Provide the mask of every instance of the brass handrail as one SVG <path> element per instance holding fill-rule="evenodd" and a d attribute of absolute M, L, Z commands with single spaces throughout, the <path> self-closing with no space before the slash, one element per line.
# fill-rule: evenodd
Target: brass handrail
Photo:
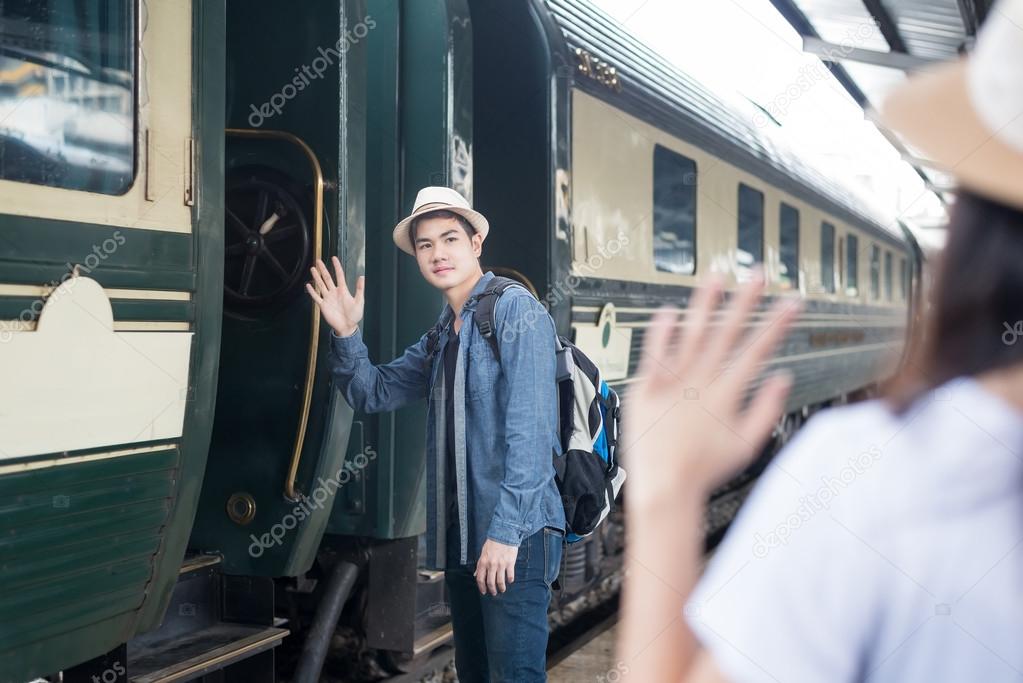
<path fill-rule="evenodd" d="M 309 416 L 315 373 L 318 345 L 320 313 L 318 307 L 313 304 L 312 309 L 311 331 L 302 404 L 298 430 L 284 487 L 284 495 L 290 501 L 296 501 L 300 498 L 295 484 Z M 227 128 L 224 133 L 229 136 L 283 140 L 291 143 L 298 147 L 308 159 L 314 175 L 315 185 L 314 211 L 315 210 L 313 249 L 315 259 L 322 259 L 322 229 L 324 183 L 322 168 L 315 154 L 308 144 L 294 134 L 285 131 Z"/>

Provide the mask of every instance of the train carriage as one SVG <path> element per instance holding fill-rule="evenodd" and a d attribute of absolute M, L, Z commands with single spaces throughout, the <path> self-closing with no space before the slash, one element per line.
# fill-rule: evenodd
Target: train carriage
<path fill-rule="evenodd" d="M 774 449 L 810 411 L 872 387 L 901 350 L 920 265 L 909 234 L 866 213 L 841 187 L 803 164 L 750 119 L 648 49 L 584 0 L 314 0 L 302 4 L 157 0 L 0 0 L 0 371 L 12 389 L 0 395 L 0 679 L 17 682 L 63 670 L 65 680 L 184 680 L 223 675 L 229 680 L 315 680 L 325 659 L 349 673 L 401 668 L 450 638 L 441 575 L 421 569 L 417 550 L 423 529 L 425 405 L 383 415 L 354 414 L 326 373 L 327 332 L 301 288 L 312 258 L 340 255 L 349 274 L 367 273 L 366 340 L 376 361 L 392 359 L 432 324 L 443 302 L 389 238 L 421 186 L 444 183 L 466 194 L 494 225 L 483 251 L 484 268 L 519 279 L 547 303 L 559 329 L 596 359 L 626 405 L 645 326 L 661 303 L 684 304 L 700 276 L 717 271 L 733 286 L 763 262 L 771 296 L 796 293 L 806 308 L 771 366 L 791 369 L 796 380 Z M 614 574 L 621 526 L 614 520 L 565 554 L 562 608 Z"/>

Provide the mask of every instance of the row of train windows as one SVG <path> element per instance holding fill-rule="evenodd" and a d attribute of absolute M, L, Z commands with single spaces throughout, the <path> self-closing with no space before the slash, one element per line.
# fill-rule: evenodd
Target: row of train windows
<path fill-rule="evenodd" d="M 695 161 L 657 144 L 654 149 L 654 260 L 657 271 L 694 275 L 696 268 L 696 223 L 697 171 Z M 837 282 L 844 282 L 844 292 L 851 297 L 859 292 L 859 240 L 855 234 L 847 234 L 844 240 L 838 242 L 836 260 L 836 230 L 833 224 L 823 221 L 820 226 L 820 282 L 813 287 L 834 294 Z M 764 193 L 740 182 L 738 186 L 737 249 L 738 266 L 748 268 L 763 261 L 764 233 Z M 790 288 L 798 289 L 800 285 L 800 214 L 798 209 L 782 201 L 779 210 L 779 241 L 780 277 Z M 893 300 L 893 254 L 886 249 L 882 257 L 882 248 L 872 243 L 870 255 L 870 292 L 873 299 L 882 299 L 882 271 L 884 300 Z M 907 295 L 909 271 L 906 259 L 900 257 L 900 295 L 903 300 Z"/>

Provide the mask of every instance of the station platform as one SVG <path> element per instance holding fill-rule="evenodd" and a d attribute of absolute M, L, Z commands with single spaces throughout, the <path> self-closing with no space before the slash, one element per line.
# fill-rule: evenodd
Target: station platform
<path fill-rule="evenodd" d="M 614 683 L 621 680 L 621 668 L 616 659 L 615 653 L 617 626 L 612 626 L 548 671 L 548 683 L 577 683 L 581 681 L 594 681 L 600 683 Z"/>

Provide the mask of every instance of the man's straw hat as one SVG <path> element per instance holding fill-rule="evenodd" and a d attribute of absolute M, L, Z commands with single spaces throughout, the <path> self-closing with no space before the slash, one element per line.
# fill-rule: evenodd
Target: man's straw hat
<path fill-rule="evenodd" d="M 410 255 L 414 255 L 414 248 L 411 241 L 409 228 L 412 220 L 430 212 L 440 210 L 447 210 L 463 216 L 481 236 L 485 241 L 489 228 L 489 223 L 483 215 L 472 209 L 470 205 L 462 195 L 453 188 L 430 186 L 422 189 L 418 192 L 412 213 L 397 224 L 393 231 L 393 240 L 398 247 Z"/>

